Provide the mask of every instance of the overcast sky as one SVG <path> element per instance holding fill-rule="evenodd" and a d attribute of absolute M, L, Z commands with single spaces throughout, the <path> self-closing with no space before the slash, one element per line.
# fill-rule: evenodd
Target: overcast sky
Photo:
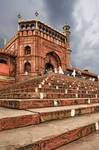
<path fill-rule="evenodd" d="M 72 58 L 72 65 L 78 67 L 82 69 L 87 69 L 93 72 L 99 73 L 99 53 L 98 55 L 99 49 L 99 0 L 0 0 L 0 39 L 3 38 L 10 39 L 14 34 L 17 30 L 17 17 L 18 13 L 20 13 L 24 19 L 35 19 L 35 10 L 38 10 L 40 15 L 39 14 L 39 19 L 45 23 L 47 23 L 51 26 L 61 31 L 64 24 L 67 23 L 71 26 L 71 38 Z"/>

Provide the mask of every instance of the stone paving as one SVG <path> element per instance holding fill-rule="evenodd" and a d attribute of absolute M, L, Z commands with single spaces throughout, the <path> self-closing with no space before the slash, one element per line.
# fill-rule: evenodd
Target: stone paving
<path fill-rule="evenodd" d="M 62 147 L 57 149 L 58 150 L 99 150 L 99 130 L 98 132 L 91 134 L 90 135 L 80 139 L 80 140 L 74 142 Z"/>

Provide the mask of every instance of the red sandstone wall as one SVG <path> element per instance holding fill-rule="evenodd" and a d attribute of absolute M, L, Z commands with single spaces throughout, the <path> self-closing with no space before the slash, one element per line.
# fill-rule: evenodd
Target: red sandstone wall
<path fill-rule="evenodd" d="M 58 55 L 61 61 L 62 68 L 65 70 L 66 70 L 66 46 L 65 48 L 54 43 L 42 38 L 39 38 L 38 41 L 39 45 L 38 43 L 38 54 L 40 55 L 40 59 L 38 61 L 39 66 L 38 64 L 39 69 L 43 67 L 43 69 L 45 64 L 44 63 L 44 58 L 45 58 L 47 53 L 49 53 L 53 51 Z"/>
<path fill-rule="evenodd" d="M 32 67 L 31 66 L 31 71 L 30 75 L 33 75 L 35 72 L 35 37 L 31 36 L 27 36 L 23 37 L 24 36 L 20 37 L 20 45 L 18 45 L 18 50 L 17 65 L 17 75 L 20 76 L 24 76 L 24 65 L 26 61 L 30 62 Z M 30 46 L 31 48 L 31 54 L 29 55 L 24 55 L 24 49 L 26 46 Z"/>
<path fill-rule="evenodd" d="M 17 77 L 20 78 L 22 76 L 24 76 L 24 65 L 26 61 L 30 62 L 32 67 L 31 66 L 31 71 L 30 76 L 32 76 L 36 74 L 40 74 L 40 73 L 44 72 L 45 62 L 45 60 L 46 54 L 52 51 L 53 51 L 60 57 L 61 63 L 63 70 L 67 70 L 65 69 L 70 66 L 70 52 L 67 50 L 65 50 L 69 47 L 65 44 L 67 43 L 62 43 L 59 41 L 58 41 L 52 37 L 41 32 L 37 30 L 33 30 L 28 31 L 20 31 L 18 35 L 20 35 L 11 43 L 10 43 L 7 49 L 9 49 L 9 48 L 16 51 L 17 53 Z M 30 46 L 32 51 L 31 55 L 25 56 L 24 54 L 24 50 L 25 46 Z M 10 71 L 12 70 L 12 66 L 11 65 Z M 7 69 L 5 70 L 7 71 Z M 9 72 L 5 72 L 7 73 Z"/>
<path fill-rule="evenodd" d="M 40 73 L 44 72 L 45 64 L 45 58 L 47 53 L 54 51 L 59 57 L 61 61 L 61 63 L 63 70 L 66 70 L 67 66 L 69 67 L 70 65 L 70 60 L 69 55 L 70 57 L 70 52 L 66 50 L 67 48 L 66 43 L 62 43 L 62 45 L 58 40 L 58 44 L 53 37 L 52 39 L 50 36 L 48 40 L 48 36 L 40 33 L 39 31 L 35 30 L 33 32 L 29 31 L 29 32 L 26 31 L 20 32 L 19 42 L 20 40 L 18 47 L 17 46 L 18 51 L 17 66 L 17 75 L 21 77 L 22 76 L 24 76 L 24 64 L 26 61 L 30 62 L 32 67 L 31 70 L 30 76 L 34 75 L 35 73 L 42 74 Z M 25 46 L 30 46 L 32 51 L 31 50 L 31 55 L 25 56 L 24 54 L 24 50 Z M 54 63 L 55 65 L 55 62 Z"/>
<path fill-rule="evenodd" d="M 0 64 L 0 75 L 5 75 L 9 76 L 9 66 L 6 64 Z"/>

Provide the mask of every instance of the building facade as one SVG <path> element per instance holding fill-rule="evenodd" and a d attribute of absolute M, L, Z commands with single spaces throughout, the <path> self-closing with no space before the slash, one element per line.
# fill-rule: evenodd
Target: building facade
<path fill-rule="evenodd" d="M 58 71 L 60 67 L 65 73 L 67 71 L 72 72 L 74 69 L 81 72 L 82 76 L 89 78 L 91 77 L 97 79 L 97 75 L 92 73 L 88 72 L 72 67 L 71 62 L 71 58 L 70 37 L 70 26 L 66 24 L 63 28 L 63 33 L 59 32 L 51 27 L 37 20 L 35 20 L 25 21 L 20 19 L 18 22 L 18 30 L 14 37 L 7 43 L 3 49 L 0 49 L 0 79 L 2 75 L 2 78 L 7 77 L 15 79 L 16 81 L 25 79 L 26 77 L 30 78 L 36 75 L 42 75 L 48 72 L 49 71 L 53 71 L 57 70 Z"/>
<path fill-rule="evenodd" d="M 4 49 L 0 49 L 0 74 L 10 76 L 16 77 L 16 79 L 22 79 L 26 76 L 30 76 L 31 77 L 35 75 L 41 75 L 45 73 L 51 69 L 54 71 L 54 69 L 58 69 L 60 67 L 65 71 L 67 70 L 66 69 L 71 67 L 71 62 L 70 57 L 71 53 L 69 41 L 70 33 L 70 26 L 66 24 L 63 28 L 63 33 L 61 33 L 39 21 L 35 20 L 29 21 L 25 21 L 21 20 L 17 23 L 19 23 L 19 27 L 18 31 L 14 37 L 7 44 Z"/>

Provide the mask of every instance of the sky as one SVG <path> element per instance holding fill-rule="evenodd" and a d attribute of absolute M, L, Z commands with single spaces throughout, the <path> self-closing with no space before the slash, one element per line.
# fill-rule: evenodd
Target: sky
<path fill-rule="evenodd" d="M 62 31 L 63 26 L 67 23 L 71 26 L 71 44 L 72 54 L 71 58 L 72 62 L 72 65 L 78 68 L 85 69 L 87 69 L 92 72 L 99 74 L 99 41 L 99 1 L 97 0 L 0 0 L 0 40 L 2 45 L 2 39 L 6 39 L 8 40 L 14 35 L 18 28 L 17 19 L 17 15 L 20 13 L 23 18 L 27 20 L 31 19 L 35 19 L 35 11 L 39 11 L 39 19 L 46 24 L 50 25 L 51 26 L 60 31 Z"/>

